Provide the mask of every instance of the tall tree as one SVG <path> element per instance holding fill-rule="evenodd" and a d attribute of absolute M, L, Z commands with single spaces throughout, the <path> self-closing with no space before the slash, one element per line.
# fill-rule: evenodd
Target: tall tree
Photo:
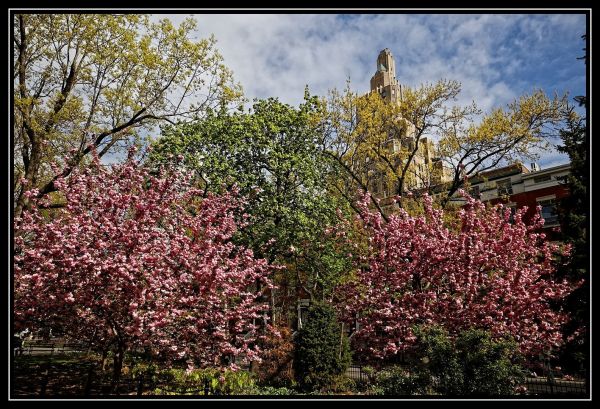
<path fill-rule="evenodd" d="M 329 159 L 321 152 L 319 143 L 321 123 L 318 119 L 322 108 L 318 99 L 307 94 L 305 101 L 297 108 L 284 104 L 273 98 L 256 101 L 251 112 L 210 112 L 207 117 L 194 122 L 165 128 L 162 136 L 154 145 L 150 161 L 155 164 L 174 162 L 195 176 L 197 182 L 205 194 L 227 190 L 236 185 L 248 199 L 248 224 L 236 238 L 263 257 L 286 265 L 286 270 L 278 271 L 275 279 L 279 287 L 272 300 L 276 315 L 283 318 L 294 311 L 296 297 L 328 298 L 339 278 L 346 270 L 347 260 L 339 247 L 329 243 L 325 230 L 338 222 L 337 208 L 344 208 L 344 203 L 338 204 L 335 197 L 329 194 L 326 176 L 330 171 Z"/>
<path fill-rule="evenodd" d="M 387 190 L 400 197 L 400 205 L 406 191 L 417 186 L 429 186 L 429 180 L 423 180 L 424 175 L 433 176 L 436 171 L 430 163 L 416 164 L 416 157 L 430 147 L 426 143 L 426 137 L 438 134 L 450 124 L 470 119 L 479 112 L 475 105 L 464 107 L 450 107 L 449 103 L 455 100 L 460 91 L 460 84 L 455 81 L 441 80 L 434 84 L 425 84 L 416 89 L 404 87 L 399 103 L 388 103 L 376 92 L 361 97 L 350 90 L 350 83 L 343 93 L 332 89 L 329 99 L 328 134 L 324 142 L 326 151 L 346 172 L 347 182 L 345 195 L 353 198 L 357 189 L 372 191 L 372 180 L 383 180 Z"/>
<path fill-rule="evenodd" d="M 587 97 L 588 96 L 584 95 L 582 96 L 578 96 L 574 97 L 574 100 L 578 102 L 580 106 L 585 106 L 587 109 Z M 580 60 L 584 60 L 584 62 L 587 66 L 588 59 L 587 46 L 582 49 L 585 53 L 585 55 L 576 59 Z M 582 39 L 587 42 L 587 34 L 585 34 L 581 36 Z"/>
<path fill-rule="evenodd" d="M 559 272 L 571 280 L 584 280 L 584 284 L 570 295 L 566 300 L 566 309 L 572 313 L 572 321 L 566 326 L 566 331 L 569 341 L 563 352 L 563 365 L 574 365 L 573 369 L 579 369 L 589 360 L 590 286 L 589 235 L 589 221 L 590 201 L 587 188 L 589 183 L 590 165 L 588 153 L 589 139 L 586 120 L 575 113 L 574 107 L 569 107 L 566 125 L 560 132 L 563 145 L 556 148 L 561 152 L 566 153 L 570 160 L 570 172 L 565 182 L 569 189 L 569 196 L 561 200 L 558 210 L 561 223 L 561 231 L 563 239 L 574 247 L 568 264 Z M 587 96 L 579 96 L 574 98 L 580 105 L 587 107 Z M 580 58 L 587 62 L 587 50 L 585 47 L 586 55 Z"/>
<path fill-rule="evenodd" d="M 28 201 L 23 192 L 38 187 L 40 196 L 56 190 L 56 178 L 68 176 L 94 148 L 100 157 L 115 150 L 161 123 L 201 115 L 208 107 L 222 105 L 240 98 L 240 88 L 232 82 L 231 72 L 223 65 L 222 58 L 215 48 L 215 38 L 192 41 L 195 21 L 188 18 L 176 28 L 167 18 L 153 24 L 148 16 L 131 14 L 13 14 L 14 102 L 14 133 L 15 173 L 14 200 L 15 212 L 18 217 Z M 62 168 L 59 176 L 50 172 L 50 163 L 60 162 Z"/>
<path fill-rule="evenodd" d="M 561 232 L 563 240 L 571 244 L 573 248 L 567 264 L 558 273 L 573 281 L 584 280 L 584 284 L 571 294 L 566 300 L 565 307 L 572 315 L 572 319 L 566 328 L 566 334 L 569 338 L 564 360 L 567 364 L 576 363 L 580 365 L 584 364 L 589 353 L 589 324 L 590 320 L 589 287 L 590 274 L 589 253 L 589 199 L 587 191 L 589 180 L 589 166 L 587 148 L 587 132 L 585 120 L 572 113 L 567 123 L 567 127 L 559 133 L 564 144 L 557 149 L 569 155 L 571 165 L 570 172 L 566 180 L 570 195 L 562 199 L 558 208 L 561 225 Z"/>
<path fill-rule="evenodd" d="M 65 194 L 67 202 L 51 221 L 46 220 L 39 206 L 49 197 L 33 201 L 34 206 L 24 212 L 15 224 L 14 295 L 15 324 L 32 329 L 49 328 L 89 344 L 94 349 L 102 353 L 112 348 L 114 355 L 114 383 L 118 382 L 125 352 L 138 348 L 176 360 L 187 361 L 190 366 L 223 366 L 235 364 L 235 358 L 251 361 L 260 359 L 261 350 L 255 342 L 262 336 L 256 324 L 266 317 L 268 304 L 261 301 L 254 287 L 258 281 L 265 290 L 272 286 L 268 276 L 272 269 L 265 260 L 256 258 L 251 250 L 231 243 L 231 238 L 239 228 L 234 215 L 244 204 L 234 193 L 203 198 L 182 173 L 167 169 L 153 177 L 130 157 L 124 164 L 105 169 L 96 155 L 92 164 L 82 171 L 77 170 L 67 179 L 58 177 L 56 184 Z M 25 192 L 28 197 L 36 198 L 38 191 Z"/>
<path fill-rule="evenodd" d="M 376 92 L 361 97 L 348 89 L 343 93 L 333 90 L 330 94 L 324 148 L 328 155 L 335 159 L 346 176 L 338 183 L 338 190 L 350 200 L 358 189 L 374 193 L 373 185 L 382 181 L 385 190 L 399 197 L 398 205 L 404 208 L 404 198 L 412 188 L 432 188 L 444 181 L 446 194 L 442 202 L 443 207 L 469 177 L 473 177 L 504 162 L 534 156 L 534 148 L 546 147 L 548 136 L 555 135 L 557 126 L 563 119 L 562 113 L 566 105 L 566 97 L 549 99 L 541 90 L 521 97 L 504 109 L 498 108 L 478 121 L 477 116 L 482 113 L 475 104 L 464 106 L 453 104 L 462 89 L 457 81 L 440 80 L 435 84 L 426 84 L 414 89 L 404 86 L 401 99 L 396 103 L 388 103 Z M 373 195 L 372 204 L 383 212 Z M 439 147 L 431 142 L 438 140 Z M 417 160 L 426 156 L 428 160 Z"/>
<path fill-rule="evenodd" d="M 457 122 L 448 124 L 441 134 L 440 153 L 451 172 L 452 177 L 447 187 L 445 197 L 441 203 L 444 207 L 456 192 L 465 185 L 466 180 L 479 175 L 484 171 L 493 169 L 503 162 L 511 162 L 524 159 L 537 159 L 536 149 L 547 149 L 550 145 L 550 139 L 555 137 L 564 120 L 564 112 L 567 105 L 567 96 L 548 98 L 543 91 L 539 90 L 529 95 L 523 95 L 509 104 L 506 109 L 499 108 L 495 109 L 478 123 Z"/>

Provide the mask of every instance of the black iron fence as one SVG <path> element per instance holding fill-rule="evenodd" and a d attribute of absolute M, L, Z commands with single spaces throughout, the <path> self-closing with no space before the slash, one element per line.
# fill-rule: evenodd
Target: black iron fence
<path fill-rule="evenodd" d="M 528 395 L 541 396 L 578 396 L 583 397 L 588 395 L 588 390 L 586 380 L 571 380 L 559 379 L 547 377 L 526 378 L 524 386 L 526 389 L 525 393 Z"/>
<path fill-rule="evenodd" d="M 19 366 L 16 370 L 18 390 L 14 391 L 15 396 L 36 396 L 40 397 L 59 396 L 149 395 L 181 394 L 202 396 L 218 394 L 208 383 L 203 384 L 175 385 L 160 379 L 145 377 L 142 373 L 135 376 L 130 372 L 124 373 L 118 383 L 113 382 L 111 370 L 102 371 L 96 362 L 82 360 L 81 362 L 55 366 L 50 364 L 55 359 L 48 359 L 39 365 L 23 367 L 23 373 L 19 374 Z M 562 397 L 585 398 L 589 396 L 589 384 L 583 379 L 565 379 L 550 375 L 546 376 L 527 377 L 522 389 L 523 397 Z M 23 359 L 41 359 L 35 355 L 56 355 L 70 351 L 85 350 L 84 345 L 56 342 L 49 343 L 35 342 L 22 345 Z M 346 370 L 346 376 L 364 385 L 374 383 L 377 374 L 373 368 L 360 364 L 353 364 Z"/>
<path fill-rule="evenodd" d="M 83 363 L 76 365 L 70 364 L 68 369 L 46 365 L 36 368 L 35 373 L 27 373 L 19 374 L 13 379 L 11 396 L 16 397 L 82 397 L 105 396 L 136 396 L 159 395 L 181 395 L 204 396 L 218 395 L 218 391 L 213 388 L 208 382 L 191 382 L 187 384 L 160 379 L 155 379 L 141 375 L 134 376 L 130 373 L 122 374 L 118 382 L 115 381 L 111 370 L 102 371 L 96 363 Z"/>
<path fill-rule="evenodd" d="M 362 365 L 351 365 L 346 371 L 345 375 L 351 379 L 361 382 L 366 382 L 370 380 L 370 373 L 364 370 Z"/>

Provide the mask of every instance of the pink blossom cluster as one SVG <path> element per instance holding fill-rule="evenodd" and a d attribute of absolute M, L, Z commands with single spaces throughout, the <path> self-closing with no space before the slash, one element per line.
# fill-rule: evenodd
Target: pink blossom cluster
<path fill-rule="evenodd" d="M 565 296 L 573 289 L 567 282 L 553 279 L 557 253 L 565 254 L 570 250 L 548 242 L 540 231 L 544 221 L 538 214 L 529 226 L 522 222 L 526 209 L 518 210 L 511 222 L 510 210 L 499 205 L 487 208 L 483 203 L 465 195 L 467 204 L 458 212 L 458 225 L 451 229 L 443 222 L 444 211 L 434 209 L 430 197 L 424 196 L 425 215 L 413 218 L 403 210 L 389 217 L 389 222 L 385 223 L 380 214 L 368 209 L 369 197 L 364 195 L 359 205 L 369 245 L 367 254 L 357 255 L 356 280 L 344 286 L 339 293 L 338 311 L 349 326 L 358 328 L 352 337 L 356 350 L 370 357 L 387 358 L 414 345 L 416 338 L 413 330 L 416 325 L 440 324 L 453 335 L 472 327 L 489 330 L 496 336 L 512 336 L 518 343 L 522 353 L 532 355 L 553 350 L 562 343 L 561 327 L 568 317 L 551 305 Z"/>
<path fill-rule="evenodd" d="M 273 287 L 268 277 L 273 268 L 263 259 L 255 258 L 252 251 L 234 244 L 231 239 L 240 225 L 235 216 L 244 203 L 235 192 L 202 198 L 202 192 L 192 188 L 187 177 L 173 170 L 152 174 L 130 157 L 126 163 L 105 168 L 96 159 L 88 168 L 56 183 L 67 205 L 52 214 L 36 205 L 15 222 L 14 293 L 14 311 L 17 324 L 34 328 L 51 327 L 106 350 L 116 345 L 125 350 L 141 348 L 172 358 L 186 360 L 192 366 L 222 366 L 224 362 L 260 360 L 261 351 L 256 342 L 265 324 L 268 304 L 263 301 L 261 293 Z"/>

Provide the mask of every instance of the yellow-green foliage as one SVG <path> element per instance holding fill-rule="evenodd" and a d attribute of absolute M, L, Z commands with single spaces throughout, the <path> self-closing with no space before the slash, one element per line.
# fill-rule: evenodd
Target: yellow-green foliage
<path fill-rule="evenodd" d="M 432 162 L 421 164 L 422 168 L 417 172 L 415 160 L 426 148 L 423 138 L 439 141 L 433 156 L 443 160 L 446 176 L 451 176 L 446 188 L 449 193 L 441 198 L 440 204 L 445 207 L 449 198 L 462 186 L 465 176 L 471 177 L 503 164 L 525 159 L 535 159 L 537 150 L 548 147 L 548 137 L 556 133 L 556 126 L 565 118 L 566 96 L 549 98 L 540 90 L 521 96 L 503 108 L 495 108 L 485 116 L 475 103 L 463 106 L 453 104 L 462 89 L 457 81 L 443 79 L 435 83 L 412 88 L 403 85 L 401 99 L 396 103 L 386 102 L 377 92 L 361 96 L 351 91 L 349 86 L 342 92 L 330 90 L 326 121 L 329 126 L 329 149 L 343 170 L 335 184 L 337 190 L 348 199 L 353 198 L 359 189 L 372 191 L 377 182 L 390 194 L 400 195 L 400 207 L 407 207 L 405 192 L 416 186 L 427 188 L 440 180 L 442 167 L 432 167 Z"/>
<path fill-rule="evenodd" d="M 48 166 L 52 161 L 75 167 L 88 152 L 88 143 L 96 145 L 101 155 L 123 146 L 125 141 L 132 143 L 140 128 L 153 129 L 158 123 L 202 115 L 206 109 L 241 101 L 241 87 L 233 81 L 231 71 L 225 67 L 214 37 L 198 40 L 193 39 L 196 21 L 188 18 L 176 27 L 167 18 L 154 23 L 147 15 L 129 14 L 14 14 L 13 46 L 14 66 L 15 172 L 18 178 L 25 177 L 32 183 L 29 187 L 44 186 L 54 175 Z"/>

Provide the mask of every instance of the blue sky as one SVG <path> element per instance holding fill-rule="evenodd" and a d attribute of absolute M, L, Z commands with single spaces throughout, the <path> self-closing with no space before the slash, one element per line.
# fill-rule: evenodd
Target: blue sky
<path fill-rule="evenodd" d="M 461 81 L 463 90 L 457 103 L 468 104 L 474 100 L 485 112 L 506 104 L 518 96 L 540 88 L 549 94 L 568 92 L 572 96 L 585 94 L 585 64 L 576 58 L 583 54 L 584 41 L 580 38 L 586 29 L 585 14 L 381 14 L 230 14 L 192 15 L 198 22 L 198 35 L 203 38 L 213 33 L 226 65 L 233 70 L 235 79 L 241 83 L 247 98 L 279 97 L 281 101 L 295 105 L 301 102 L 306 83 L 312 94 L 325 95 L 330 88 L 342 89 L 349 77 L 353 89 L 358 92 L 368 92 L 370 77 L 375 73 L 375 61 L 380 50 L 387 47 L 395 57 L 397 77 L 401 84 L 413 87 L 443 78 Z M 545 167 L 567 162 L 567 158 L 552 152 L 544 154 L 539 163 Z M 160 15 L 177 22 L 190 15 Z"/>

